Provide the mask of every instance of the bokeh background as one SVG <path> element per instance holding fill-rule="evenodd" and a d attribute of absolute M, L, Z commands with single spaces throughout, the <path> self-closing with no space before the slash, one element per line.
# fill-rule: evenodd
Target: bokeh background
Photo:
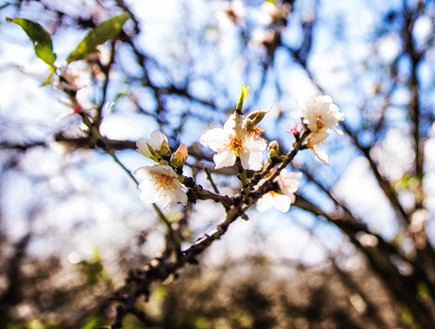
<path fill-rule="evenodd" d="M 432 0 L 368 1 L 297 0 L 293 1 L 119 0 L 9 1 L 0 4 L 0 261 L 0 328 L 95 328 L 111 324 L 117 311 L 112 292 L 122 286 L 129 271 L 142 268 L 155 257 L 170 257 L 170 232 L 176 232 L 184 249 L 224 220 L 224 207 L 211 201 L 200 201 L 185 208 L 176 205 L 165 212 L 171 228 L 158 217 L 151 206 L 141 203 L 136 185 L 121 166 L 84 133 L 80 115 L 70 113 L 72 107 L 54 76 L 52 85 L 40 86 L 49 73 L 47 65 L 35 56 L 31 42 L 20 27 L 4 20 L 8 17 L 24 17 L 40 23 L 51 34 L 59 68 L 86 33 L 101 22 L 124 11 L 132 15 L 117 38 L 101 45 L 97 54 L 68 65 L 78 84 L 77 99 L 84 109 L 99 118 L 95 128 L 113 145 L 117 158 L 129 171 L 152 163 L 135 151 L 135 141 L 158 128 L 167 135 L 173 148 L 184 142 L 191 152 L 184 173 L 211 190 L 210 174 L 222 194 L 235 195 L 241 187 L 233 171 L 214 171 L 209 152 L 198 144 L 199 136 L 209 128 L 221 126 L 234 109 L 242 83 L 251 87 L 244 111 L 271 110 L 261 124 L 267 140 L 278 140 L 283 150 L 289 150 L 295 140 L 289 130 L 296 124 L 290 113 L 297 110 L 297 100 L 308 95 L 329 94 L 345 115 L 342 137 L 332 133 L 322 148 L 328 152 L 330 165 L 318 163 L 309 149 L 299 153 L 289 170 L 304 173 L 295 204 L 288 213 L 248 211 L 249 221 L 237 220 L 222 239 L 215 241 L 198 259 L 199 265 L 188 265 L 163 282 L 153 283 L 149 302 L 139 298 L 135 304 L 140 314 L 127 314 L 122 320 L 122 328 L 365 328 L 435 329 L 435 127 L 435 55 L 434 38 L 435 4 Z M 111 109 L 104 105 L 115 102 Z"/>

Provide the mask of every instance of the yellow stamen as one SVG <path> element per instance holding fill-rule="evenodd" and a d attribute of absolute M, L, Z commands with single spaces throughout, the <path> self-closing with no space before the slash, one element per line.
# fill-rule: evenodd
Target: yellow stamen
<path fill-rule="evenodd" d="M 173 177 L 162 174 L 155 174 L 155 180 L 158 186 L 157 185 L 157 189 L 162 189 L 166 190 L 173 189 L 174 187 L 174 179 Z"/>
<path fill-rule="evenodd" d="M 230 135 L 230 142 L 228 146 L 227 147 L 232 150 L 238 155 L 241 153 L 239 152 L 243 150 L 243 144 L 241 139 L 236 136 L 232 135 Z"/>

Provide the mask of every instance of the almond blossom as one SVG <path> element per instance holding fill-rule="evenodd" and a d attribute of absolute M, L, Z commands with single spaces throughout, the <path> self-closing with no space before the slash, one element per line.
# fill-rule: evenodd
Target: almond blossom
<path fill-rule="evenodd" d="M 160 160 L 156 157 L 163 155 L 166 155 L 170 153 L 169 145 L 168 144 L 168 140 L 165 134 L 158 130 L 153 130 L 150 135 L 150 139 L 141 138 L 136 142 L 137 151 L 143 155 L 155 161 Z"/>
<path fill-rule="evenodd" d="M 262 152 L 267 145 L 264 139 L 259 136 L 260 130 L 243 128 L 244 116 L 239 114 L 232 114 L 225 124 L 223 129 L 219 128 L 212 129 L 203 134 L 200 138 L 200 143 L 205 146 L 210 147 L 213 151 L 217 152 L 213 158 L 216 169 L 232 166 L 235 164 L 237 157 L 240 157 L 241 162 L 244 169 L 253 170 L 260 170 L 262 167 Z"/>
<path fill-rule="evenodd" d="M 309 129 L 310 133 L 307 139 L 306 146 L 312 150 L 319 161 L 326 164 L 328 163 L 328 157 L 326 152 L 318 149 L 317 146 L 323 143 L 325 139 L 329 136 L 328 129 L 334 130 L 337 134 L 342 135 L 342 131 L 337 128 L 340 121 L 344 120 L 344 114 L 340 112 L 339 108 L 333 102 L 330 96 L 324 95 L 303 99 L 298 102 L 300 110 L 291 114 L 295 118 L 301 118 L 303 124 Z"/>
<path fill-rule="evenodd" d="M 301 173 L 289 172 L 282 170 L 279 176 L 277 176 L 274 180 L 278 185 L 280 191 L 270 191 L 264 195 L 257 201 L 256 208 L 258 211 L 263 212 L 272 208 L 274 208 L 284 213 L 288 211 L 295 198 L 294 194 L 297 190 L 299 185 L 299 180 L 301 176 Z"/>
<path fill-rule="evenodd" d="M 293 113 L 292 116 L 296 118 L 301 118 L 303 123 L 308 127 L 312 133 L 325 133 L 327 129 L 333 129 L 336 133 L 341 134 L 343 133 L 337 128 L 338 123 L 344 119 L 344 114 L 340 112 L 339 108 L 333 102 L 330 96 L 324 95 L 303 99 L 298 102 L 300 109 L 300 111 Z"/>
<path fill-rule="evenodd" d="M 141 167 L 134 171 L 134 175 L 143 181 L 138 185 L 141 192 L 140 199 L 149 204 L 156 203 L 167 209 L 170 205 L 170 204 L 178 202 L 186 205 L 188 198 L 182 184 L 178 181 L 178 176 L 172 167 L 164 165 Z"/>

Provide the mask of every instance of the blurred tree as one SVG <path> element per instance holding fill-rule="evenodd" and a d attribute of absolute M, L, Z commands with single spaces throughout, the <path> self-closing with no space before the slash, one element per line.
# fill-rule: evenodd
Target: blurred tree
<path fill-rule="evenodd" d="M 431 1 L 406 0 L 385 2 L 285 1 L 169 1 L 164 6 L 151 2 L 80 0 L 64 2 L 27 0 L 4 3 L 1 8 L 3 90 L 0 122 L 1 130 L 0 234 L 1 240 L 0 321 L 7 328 L 92 328 L 111 323 L 111 328 L 351 328 L 435 328 L 434 175 L 434 36 L 435 4 Z M 270 109 L 262 124 L 267 141 L 278 140 L 283 155 L 294 148 L 296 125 L 289 112 L 297 110 L 295 100 L 304 94 L 329 94 L 346 116 L 341 125 L 345 138 L 331 136 L 323 146 L 329 154 L 330 166 L 319 163 L 309 151 L 299 153 L 289 166 L 304 177 L 290 213 L 267 216 L 243 211 L 241 199 L 251 202 L 241 191 L 235 168 L 214 169 L 211 154 L 197 144 L 200 136 L 207 128 L 222 124 L 233 111 L 241 83 L 252 88 L 243 110 Z M 166 134 L 172 152 L 182 143 L 188 145 L 189 157 L 183 171 L 194 180 L 185 182 L 190 189 L 188 205 L 167 211 L 141 206 L 131 171 L 148 160 L 134 153 L 137 138 L 147 136 L 156 128 Z M 39 22 L 51 35 L 57 64 L 69 61 L 50 76 L 54 89 L 35 87 L 48 76 L 54 57 L 22 55 L 23 49 L 32 50 L 22 31 L 4 20 L 5 16 L 24 17 Z M 131 15 L 123 27 L 98 42 L 95 34 L 87 39 L 89 50 L 98 44 L 98 52 L 70 53 L 87 32 L 107 20 L 123 12 Z M 287 236 L 285 248 L 275 238 L 280 229 L 295 225 L 323 254 L 321 261 L 312 261 L 315 251 L 289 263 L 298 236 Z M 253 227 L 241 241 L 230 236 Z M 239 245 L 247 245 L 248 252 L 237 259 Z M 213 263 L 214 252 L 221 255 L 219 264 Z M 248 171 L 249 178 L 257 182 L 260 178 Z M 279 226 L 274 232 L 265 221 Z M 63 114 L 64 118 L 55 124 L 54 118 Z"/>

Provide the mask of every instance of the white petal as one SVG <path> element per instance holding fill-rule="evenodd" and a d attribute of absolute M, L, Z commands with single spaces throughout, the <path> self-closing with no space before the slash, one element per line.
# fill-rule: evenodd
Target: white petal
<path fill-rule="evenodd" d="M 299 184 L 299 180 L 302 175 L 301 173 L 289 172 L 285 171 L 287 170 L 282 170 L 280 174 L 275 180 L 278 184 L 280 188 L 281 193 L 286 195 L 291 196 L 297 191 Z"/>
<path fill-rule="evenodd" d="M 252 136 L 248 138 L 244 138 L 243 145 L 251 151 L 262 151 L 266 149 L 267 145 L 266 141 L 262 138 L 258 136 L 254 136 L 253 138 Z"/>
<path fill-rule="evenodd" d="M 166 175 L 167 176 L 176 178 L 178 176 L 172 167 L 171 167 L 167 165 L 154 165 L 156 166 L 145 167 L 150 173 L 155 175 L 156 174 Z"/>
<path fill-rule="evenodd" d="M 139 179 L 144 179 L 149 177 L 149 168 L 151 167 L 142 167 L 138 168 L 133 172 L 134 176 L 135 176 Z"/>
<path fill-rule="evenodd" d="M 252 151 L 254 152 L 245 151 L 240 154 L 240 158 L 242 163 L 243 168 L 249 170 L 254 170 L 259 171 L 262 167 L 262 153 L 259 151 Z"/>
<path fill-rule="evenodd" d="M 228 132 L 221 128 L 217 128 L 206 131 L 200 138 L 200 143 L 205 146 L 210 147 L 213 151 L 217 151 L 226 145 L 228 142 L 229 135 Z"/>
<path fill-rule="evenodd" d="M 291 199 L 289 196 L 277 193 L 277 194 L 274 195 L 273 202 L 274 208 L 284 213 L 288 211 L 290 208 L 291 203 Z"/>
<path fill-rule="evenodd" d="M 166 209 L 169 208 L 170 205 L 173 201 L 174 203 L 174 198 L 172 197 L 172 193 L 164 192 L 162 192 L 159 197 L 157 201 L 157 203 L 161 205 L 162 207 Z"/>
<path fill-rule="evenodd" d="M 257 210 L 261 212 L 264 212 L 272 208 L 274 204 L 274 202 L 273 197 L 271 193 L 266 193 L 266 194 L 261 197 L 261 198 L 257 200 L 256 207 Z"/>
<path fill-rule="evenodd" d="M 242 126 L 243 116 L 241 115 L 232 114 L 225 123 L 224 126 L 224 130 L 228 131 L 226 132 L 231 132 L 235 129 L 238 123 L 240 127 Z"/>
<path fill-rule="evenodd" d="M 214 155 L 213 159 L 215 163 L 215 169 L 218 169 L 226 167 L 233 166 L 236 160 L 236 156 L 233 151 L 229 150 L 225 150 L 225 151 L 218 153 Z"/>
<path fill-rule="evenodd" d="M 143 138 L 139 138 L 139 139 L 136 143 L 137 151 L 147 157 L 150 157 L 151 155 L 150 151 L 149 150 L 147 145 L 149 141 Z"/>
<path fill-rule="evenodd" d="M 313 146 L 317 145 L 323 142 L 329 135 L 329 133 L 325 130 L 321 130 L 319 131 L 318 131 L 310 133 L 308 140 L 310 145 Z"/>
<path fill-rule="evenodd" d="M 160 131 L 156 129 L 157 130 L 152 131 L 150 135 L 150 139 L 148 142 L 151 147 L 156 150 L 158 150 L 160 149 L 163 142 L 168 142 L 168 140 L 165 134 L 164 134 Z"/>
<path fill-rule="evenodd" d="M 185 206 L 187 204 L 188 198 L 185 192 L 180 189 L 176 189 L 178 190 L 174 190 L 174 192 L 175 200 L 176 200 L 181 203 Z"/>
<path fill-rule="evenodd" d="M 333 128 L 333 129 L 337 134 L 341 136 L 342 134 L 343 136 L 343 131 L 339 129 L 336 127 Z"/>
<path fill-rule="evenodd" d="M 328 157 L 327 153 L 323 150 L 319 150 L 316 148 L 312 148 L 313 153 L 314 152 L 316 159 L 317 160 L 322 163 L 327 165 L 329 164 Z"/>
<path fill-rule="evenodd" d="M 318 97 L 318 102 L 328 103 L 332 103 L 332 98 L 330 96 L 326 95 L 322 95 Z"/>
<path fill-rule="evenodd" d="M 146 203 L 151 204 L 156 202 L 157 200 L 158 202 L 158 195 L 155 190 L 156 189 L 151 188 L 151 186 L 149 185 L 144 186 L 146 187 L 142 186 L 141 192 L 142 191 L 140 195 L 140 199 Z"/>

